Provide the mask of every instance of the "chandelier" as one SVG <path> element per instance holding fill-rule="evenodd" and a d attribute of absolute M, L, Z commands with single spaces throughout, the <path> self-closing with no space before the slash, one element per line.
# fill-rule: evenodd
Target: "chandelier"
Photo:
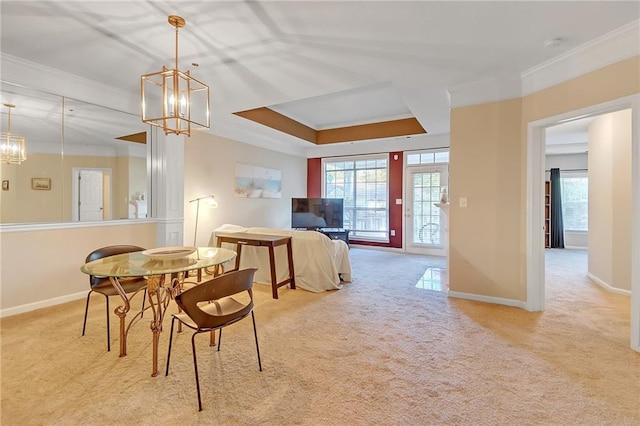
<path fill-rule="evenodd" d="M 0 132 L 0 153 L 2 162 L 9 164 L 20 164 L 26 160 L 26 141 L 24 137 L 11 132 L 11 109 L 16 107 L 15 105 L 8 103 L 3 104 L 8 108 L 8 121 L 7 132 Z"/>
<path fill-rule="evenodd" d="M 190 76 L 189 71 L 183 72 L 178 69 L 178 31 L 185 26 L 186 21 L 180 16 L 170 15 L 167 20 L 175 29 L 175 67 L 170 69 L 163 66 L 162 71 L 141 76 L 142 122 L 162 128 L 165 134 L 183 134 L 190 136 L 192 130 L 208 129 L 210 125 L 209 96 L 209 87 L 205 84 Z"/>

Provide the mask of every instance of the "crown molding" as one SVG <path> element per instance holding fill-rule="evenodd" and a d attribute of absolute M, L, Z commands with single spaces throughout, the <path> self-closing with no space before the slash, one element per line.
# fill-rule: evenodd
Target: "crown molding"
<path fill-rule="evenodd" d="M 75 75 L 53 68 L 0 52 L 0 60 L 2 72 L 2 80 L 8 82 L 54 95 L 70 98 L 138 115 L 140 111 L 140 93 L 135 94 L 124 90 Z"/>
<path fill-rule="evenodd" d="M 515 74 L 511 76 L 494 77 L 453 86 L 447 89 L 450 101 L 450 107 L 455 108 L 516 98 L 521 96 L 521 78 Z"/>
<path fill-rule="evenodd" d="M 640 54 L 640 20 L 637 20 L 581 45 L 552 59 L 527 70 L 521 74 L 522 82 L 522 97 L 530 94 L 618 62 Z"/>
<path fill-rule="evenodd" d="M 461 107 L 522 97 L 626 59 L 640 55 L 640 20 L 636 20 L 575 48 L 527 70 L 518 75 L 494 77 L 482 80 L 465 83 L 448 88 L 448 92 L 451 108 Z"/>

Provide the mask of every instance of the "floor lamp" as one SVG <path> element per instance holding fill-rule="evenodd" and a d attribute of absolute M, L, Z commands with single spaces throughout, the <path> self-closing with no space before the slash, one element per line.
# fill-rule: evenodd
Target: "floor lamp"
<path fill-rule="evenodd" d="M 196 247 L 197 231 L 198 227 L 199 213 L 200 200 L 205 200 L 207 204 L 212 208 L 216 208 L 218 205 L 214 195 L 209 195 L 207 196 L 201 197 L 191 200 L 190 199 L 190 203 L 196 202 L 196 217 L 195 224 L 194 237 L 193 246 Z"/>

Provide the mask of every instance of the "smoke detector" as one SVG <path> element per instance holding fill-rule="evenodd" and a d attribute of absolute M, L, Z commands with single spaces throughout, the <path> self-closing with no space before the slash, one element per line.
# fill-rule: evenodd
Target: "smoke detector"
<path fill-rule="evenodd" d="M 549 39 L 543 42 L 543 47 L 547 49 L 552 49 L 557 47 L 562 43 L 564 39 L 561 37 L 557 37 L 555 38 Z"/>

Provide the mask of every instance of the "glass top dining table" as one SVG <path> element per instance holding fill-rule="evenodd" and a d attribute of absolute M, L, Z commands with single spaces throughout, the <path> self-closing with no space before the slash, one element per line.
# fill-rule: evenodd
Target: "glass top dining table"
<path fill-rule="evenodd" d="M 144 310 L 151 309 L 153 314 L 151 329 L 153 333 L 153 353 L 152 376 L 158 376 L 158 344 L 164 316 L 170 301 L 180 289 L 186 272 L 216 267 L 235 258 L 237 253 L 230 249 L 210 247 L 176 248 L 162 248 L 114 255 L 87 262 L 80 268 L 83 273 L 94 276 L 108 277 L 123 301 L 123 305 L 117 307 L 114 312 L 120 317 L 120 357 L 126 356 L 126 342 L 128 331 L 136 319 L 141 316 L 142 311 L 131 320 L 128 326 L 125 325 L 126 314 L 130 309 L 130 296 L 123 290 L 120 280 L 135 277 L 147 277 L 147 293 L 150 303 Z M 171 277 L 170 281 L 165 280 L 167 276 Z"/>

